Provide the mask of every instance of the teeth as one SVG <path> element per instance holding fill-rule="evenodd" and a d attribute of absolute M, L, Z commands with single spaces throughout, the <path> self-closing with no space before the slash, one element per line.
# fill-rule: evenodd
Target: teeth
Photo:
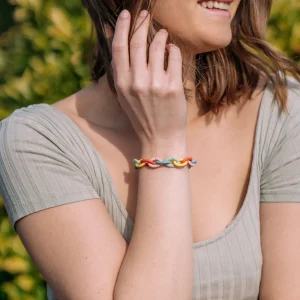
<path fill-rule="evenodd" d="M 216 8 L 220 8 L 220 3 L 216 1 L 214 1 L 214 7 Z"/>
<path fill-rule="evenodd" d="M 224 3 L 220 2 L 220 9 L 228 10 L 229 8 L 229 4 L 228 3 Z"/>
<path fill-rule="evenodd" d="M 228 10 L 229 8 L 229 3 L 220 2 L 216 1 L 202 1 L 204 2 L 200 2 L 200 5 L 205 8 L 215 8 L 223 10 Z"/>
<path fill-rule="evenodd" d="M 214 6 L 214 2 L 212 1 L 208 1 L 207 4 L 208 8 L 213 8 Z"/>

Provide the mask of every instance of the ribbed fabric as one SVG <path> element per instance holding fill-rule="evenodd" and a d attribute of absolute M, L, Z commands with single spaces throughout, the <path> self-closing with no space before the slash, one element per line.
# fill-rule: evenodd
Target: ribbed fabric
<path fill-rule="evenodd" d="M 71 118 L 51 105 L 41 103 L 15 110 L 10 116 L 0 122 L 0 191 L 3 197 L 5 207 L 12 225 L 21 218 L 32 213 L 48 208 L 82 200 L 101 197 L 115 225 L 124 238 L 129 244 L 134 225 L 118 195 L 104 161 L 92 143 Z M 210 239 L 193 244 L 194 254 L 194 277 L 193 300 L 257 300 L 259 291 L 263 258 L 261 250 L 259 208 L 260 202 L 300 202 L 300 87 L 289 79 L 288 108 L 290 115 L 279 115 L 279 106 L 273 99 L 272 88 L 269 84 L 264 93 L 257 121 L 252 166 L 248 190 L 241 209 L 229 225 L 219 234 Z M 53 300 L 57 298 L 48 284 L 48 299 Z"/>

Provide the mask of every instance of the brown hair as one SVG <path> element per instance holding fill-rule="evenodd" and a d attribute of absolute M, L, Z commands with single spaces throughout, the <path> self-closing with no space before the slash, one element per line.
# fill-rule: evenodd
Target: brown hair
<path fill-rule="evenodd" d="M 266 29 L 271 7 L 272 0 L 242 0 L 232 23 L 232 29 L 233 37 L 231 42 L 227 47 L 210 52 L 197 54 L 194 58 L 184 40 L 169 33 L 167 44 L 171 42 L 179 46 L 183 54 L 183 83 L 192 65 L 192 60 L 196 59 L 196 91 L 197 99 L 202 99 L 201 105 L 208 111 L 218 113 L 219 107 L 225 104 L 235 104 L 240 97 L 244 95 L 251 97 L 257 87 L 260 78 L 264 78 L 274 86 L 274 96 L 280 104 L 282 109 L 286 112 L 287 91 L 287 74 L 300 81 L 300 69 L 298 65 L 279 51 L 273 49 L 265 40 Z M 153 13 L 156 0 L 82 0 L 93 22 L 96 33 L 97 41 L 91 65 L 91 74 L 93 82 L 97 82 L 100 77 L 106 73 L 111 90 L 116 93 L 114 85 L 111 63 L 111 47 L 112 37 L 108 36 L 105 28 L 110 27 L 113 33 L 119 13 L 124 9 L 128 9 L 131 14 L 131 30 L 129 36 L 129 40 L 131 39 L 139 12 L 144 9 L 150 12 L 150 22 L 148 38 L 148 48 L 156 32 L 164 27 L 153 19 Z M 188 100 L 190 90 L 184 89 Z M 167 63 L 167 56 L 165 52 L 165 67 Z"/>

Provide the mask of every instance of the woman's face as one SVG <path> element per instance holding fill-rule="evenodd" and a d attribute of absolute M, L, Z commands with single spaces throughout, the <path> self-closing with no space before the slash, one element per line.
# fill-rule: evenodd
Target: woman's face
<path fill-rule="evenodd" d="M 176 34 L 185 39 L 196 54 L 215 50 L 219 48 L 225 48 L 231 41 L 232 37 L 232 33 L 230 24 L 236 12 L 241 0 L 204 1 L 200 0 L 158 0 L 154 12 L 154 19 L 157 21 L 168 30 L 168 32 Z"/>

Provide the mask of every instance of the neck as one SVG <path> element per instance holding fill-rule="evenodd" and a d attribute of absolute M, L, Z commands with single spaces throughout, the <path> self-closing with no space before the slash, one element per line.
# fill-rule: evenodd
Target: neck
<path fill-rule="evenodd" d="M 82 106 L 80 109 L 85 119 L 94 124 L 108 129 L 119 130 L 126 132 L 129 132 L 133 130 L 130 120 L 125 113 L 120 105 L 116 95 L 113 94 L 109 87 L 106 74 L 99 79 L 98 83 L 93 83 L 83 89 L 79 93 L 78 98 L 82 98 Z M 195 92 L 195 78 L 194 74 L 187 78 L 185 83 L 185 87 L 191 90 L 191 93 L 188 101 L 186 102 L 187 106 L 187 121 L 189 125 L 199 118 L 199 109 L 196 101 Z"/>

